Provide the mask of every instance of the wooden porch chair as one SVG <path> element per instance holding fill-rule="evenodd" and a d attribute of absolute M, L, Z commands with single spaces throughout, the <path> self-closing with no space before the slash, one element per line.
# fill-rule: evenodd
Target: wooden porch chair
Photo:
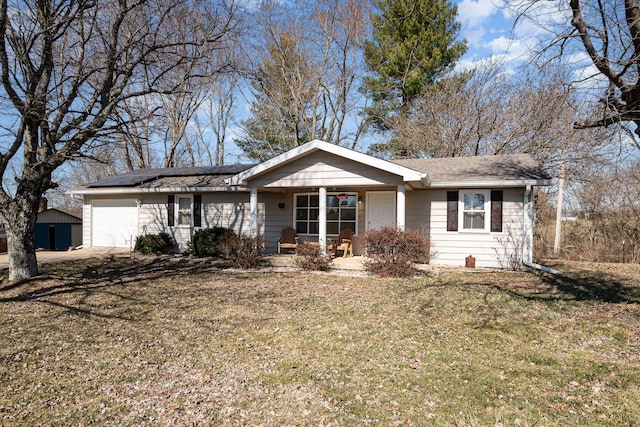
<path fill-rule="evenodd" d="M 352 250 L 353 230 L 350 228 L 346 228 L 341 230 L 338 238 L 334 246 L 334 253 L 336 257 L 339 251 L 343 251 L 343 258 L 353 257 Z"/>
<path fill-rule="evenodd" d="M 277 252 L 280 256 L 282 248 L 287 249 L 292 249 L 297 250 L 299 238 L 296 235 L 296 230 L 291 227 L 287 227 L 281 230 L 281 235 L 278 239 Z"/>

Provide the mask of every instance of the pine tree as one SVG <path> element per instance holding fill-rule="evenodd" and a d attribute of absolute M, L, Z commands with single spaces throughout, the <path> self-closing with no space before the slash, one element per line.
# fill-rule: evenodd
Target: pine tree
<path fill-rule="evenodd" d="M 369 122 L 379 130 L 387 131 L 395 118 L 403 115 L 410 101 L 421 94 L 426 87 L 433 84 L 454 66 L 455 62 L 466 52 L 466 40 L 457 40 L 461 25 L 456 20 L 457 7 L 446 0 L 373 0 L 380 13 L 372 17 L 372 39 L 365 43 L 364 57 L 370 69 L 375 75 L 364 78 L 363 91 L 374 103 L 366 111 Z"/>

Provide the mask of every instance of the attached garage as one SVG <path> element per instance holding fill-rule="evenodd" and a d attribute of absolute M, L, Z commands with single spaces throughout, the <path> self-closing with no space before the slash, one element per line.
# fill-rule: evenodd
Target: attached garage
<path fill-rule="evenodd" d="M 91 204 L 91 228 L 92 232 L 91 239 L 91 246 L 116 247 L 132 247 L 135 243 L 135 239 L 138 234 L 138 206 L 135 199 L 123 199 L 119 200 L 93 200 Z"/>

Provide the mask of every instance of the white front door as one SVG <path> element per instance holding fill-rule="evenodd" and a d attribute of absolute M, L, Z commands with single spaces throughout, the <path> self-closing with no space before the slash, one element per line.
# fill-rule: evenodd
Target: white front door
<path fill-rule="evenodd" d="M 366 211 L 367 219 L 367 230 L 379 228 L 386 225 L 396 226 L 396 222 L 395 218 L 396 212 L 396 192 L 392 191 L 386 191 L 382 192 L 367 192 L 367 207 Z"/>

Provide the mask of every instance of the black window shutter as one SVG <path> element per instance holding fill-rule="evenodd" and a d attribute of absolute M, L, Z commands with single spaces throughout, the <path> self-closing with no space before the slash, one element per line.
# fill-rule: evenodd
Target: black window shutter
<path fill-rule="evenodd" d="M 168 198 L 167 219 L 168 217 L 168 226 L 174 226 L 175 220 L 175 196 L 173 195 L 169 195 Z"/>
<path fill-rule="evenodd" d="M 492 190 L 491 193 L 491 232 L 502 232 L 503 214 L 503 191 L 499 190 Z"/>
<path fill-rule="evenodd" d="M 193 202 L 193 219 L 194 227 L 201 227 L 201 214 L 202 196 L 200 195 L 194 195 Z"/>
<path fill-rule="evenodd" d="M 458 231 L 458 191 L 447 191 L 447 231 Z"/>

